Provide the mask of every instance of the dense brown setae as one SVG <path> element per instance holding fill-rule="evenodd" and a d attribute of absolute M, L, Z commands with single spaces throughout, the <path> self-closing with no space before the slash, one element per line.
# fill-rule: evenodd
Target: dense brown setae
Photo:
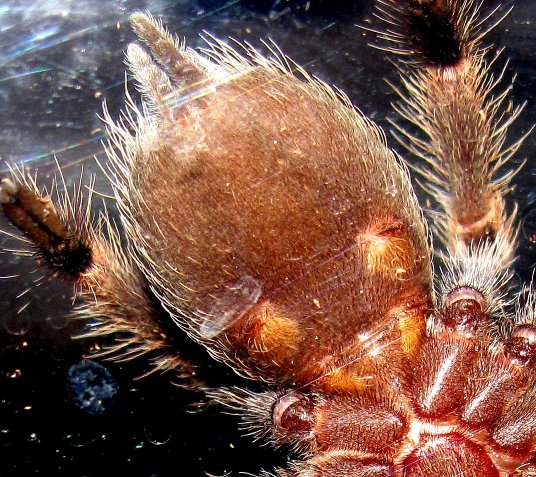
<path fill-rule="evenodd" d="M 150 15 L 134 14 L 133 29 L 151 52 L 134 43 L 128 47 L 127 61 L 144 99 L 139 107 L 128 97 L 126 116 L 117 123 L 105 112 L 109 136 L 108 169 L 127 239 L 125 250 L 111 224 L 90 225 L 88 210 L 66 199 L 60 208 L 41 196 L 31 180 L 17 170 L 2 182 L 0 197 L 4 213 L 35 245 L 39 260 L 60 276 L 75 282 L 82 305 L 76 312 L 99 320 L 87 335 L 122 334 L 122 342 L 105 353 L 124 358 L 158 352 L 155 368 L 179 373 L 186 386 L 198 389 L 240 414 L 243 427 L 255 436 L 290 448 L 295 456 L 288 469 L 274 470 L 278 477 L 499 477 L 527 477 L 536 473 L 536 336 L 534 291 L 527 290 L 525 304 L 512 308 L 506 294 L 516 237 L 513 215 L 507 216 L 503 200 L 512 174 L 496 175 L 520 144 L 505 145 L 506 129 L 520 112 L 503 106 L 508 91 L 497 93 L 481 43 L 487 18 L 479 12 L 480 2 L 468 0 L 378 0 L 378 18 L 390 26 L 376 33 L 387 49 L 398 54 L 402 85 L 397 110 L 420 131 L 414 135 L 397 125 L 401 141 L 428 164 L 421 171 L 440 211 L 432 229 L 443 246 L 444 269 L 433 278 L 429 235 L 403 160 L 387 147 L 383 133 L 351 105 L 347 98 L 293 66 L 276 50 L 271 61 L 246 47 L 242 53 L 211 37 L 205 57 L 180 45 Z M 196 377 L 193 365 L 175 347 L 173 322 L 218 360 L 267 387 L 264 393 L 235 388 L 211 389 Z"/>

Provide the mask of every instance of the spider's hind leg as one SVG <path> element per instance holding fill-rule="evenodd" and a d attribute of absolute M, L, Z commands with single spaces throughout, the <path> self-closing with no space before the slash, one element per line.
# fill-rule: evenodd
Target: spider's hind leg
<path fill-rule="evenodd" d="M 510 267 L 513 260 L 517 231 L 514 225 L 515 210 L 509 215 L 503 198 L 511 188 L 510 182 L 515 170 L 501 174 L 502 168 L 517 150 L 523 138 L 511 145 L 506 144 L 508 129 L 523 107 L 510 107 L 508 100 L 509 88 L 496 92 L 502 76 L 495 77 L 489 72 L 493 62 L 486 59 L 488 48 L 481 46 L 481 40 L 494 25 L 492 21 L 495 11 L 488 15 L 481 13 L 482 2 L 469 0 L 378 0 L 377 16 L 389 27 L 378 33 L 379 40 L 386 41 L 385 49 L 397 55 L 403 87 L 397 91 L 402 101 L 394 107 L 400 115 L 421 132 L 413 133 L 396 124 L 397 135 L 403 145 L 425 163 L 419 170 L 425 181 L 424 187 L 440 206 L 432 222 L 435 233 L 446 247 L 444 272 L 439 286 L 438 301 L 439 316 L 466 319 L 480 325 L 489 322 L 491 334 L 508 334 L 512 321 L 507 315 L 506 286 L 512 274 Z"/>
<path fill-rule="evenodd" d="M 504 196 L 509 190 L 512 170 L 501 176 L 499 171 L 519 147 L 521 140 L 509 146 L 505 145 L 508 128 L 520 113 L 521 107 L 512 108 L 507 104 L 510 87 L 496 93 L 496 87 L 502 77 L 494 78 L 489 71 L 494 60 L 486 61 L 485 54 L 487 49 L 479 44 L 482 38 L 493 25 L 486 27 L 493 15 L 484 16 L 480 11 L 481 2 L 466 0 L 436 0 L 423 2 L 419 0 L 380 0 L 379 17 L 389 24 L 389 30 L 379 35 L 381 39 L 389 41 L 388 50 L 399 54 L 400 68 L 404 90 L 398 91 L 403 101 L 395 107 L 399 113 L 422 132 L 418 137 L 396 125 L 401 141 L 413 153 L 425 161 L 426 166 L 419 170 L 426 182 L 425 187 L 437 201 L 441 210 L 434 222 L 435 232 L 452 252 L 484 241 L 502 240 L 502 257 L 498 257 L 506 268 L 512 258 L 515 238 L 515 229 L 505 209 Z"/>
<path fill-rule="evenodd" d="M 0 184 L 0 204 L 4 214 L 19 230 L 33 246 L 38 264 L 48 268 L 56 276 L 74 284 L 76 288 L 76 294 L 81 304 L 74 315 L 90 319 L 88 330 L 84 336 L 95 337 L 114 335 L 118 339 L 100 354 L 116 360 L 127 360 L 143 354 L 150 356 L 154 369 L 175 371 L 186 382 L 186 387 L 195 388 L 202 384 L 195 377 L 195 368 L 175 352 L 174 336 L 165 324 L 165 313 L 158 305 L 132 259 L 122 249 L 118 232 L 110 223 L 106 215 L 102 217 L 98 226 L 91 225 L 89 201 L 84 205 L 80 193 L 80 186 L 75 190 L 74 199 L 70 199 L 66 193 L 56 204 L 37 189 L 32 179 L 15 168 L 11 178 L 3 178 Z"/>

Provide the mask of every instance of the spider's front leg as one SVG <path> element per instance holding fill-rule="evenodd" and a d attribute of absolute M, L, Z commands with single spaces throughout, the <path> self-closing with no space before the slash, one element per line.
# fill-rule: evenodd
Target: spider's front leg
<path fill-rule="evenodd" d="M 83 206 L 79 190 L 75 190 L 74 198 L 70 199 L 66 193 L 56 206 L 50 198 L 41 194 L 32 179 L 23 175 L 19 170 L 14 170 L 12 179 L 4 177 L 0 184 L 0 202 L 4 214 L 25 236 L 28 241 L 33 245 L 38 263 L 49 268 L 55 276 L 75 284 L 77 297 L 82 303 L 74 314 L 93 319 L 92 325 L 84 336 L 93 337 L 115 334 L 123 337 L 113 345 L 100 353 L 118 360 L 127 360 L 142 354 L 149 354 L 156 369 L 178 371 L 181 378 L 188 378 L 192 387 L 199 384 L 194 377 L 195 369 L 171 350 L 171 338 L 164 327 L 161 318 L 163 312 L 158 306 L 147 285 L 142 279 L 132 259 L 122 250 L 118 233 L 104 215 L 97 227 L 91 224 L 89 202 Z"/>

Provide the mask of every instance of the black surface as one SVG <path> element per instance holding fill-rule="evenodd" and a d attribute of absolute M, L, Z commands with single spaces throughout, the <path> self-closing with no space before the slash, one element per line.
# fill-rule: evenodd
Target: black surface
<path fill-rule="evenodd" d="M 170 30 L 186 37 L 190 46 L 201 46 L 198 34 L 204 30 L 220 37 L 230 37 L 261 47 L 259 40 L 271 38 L 290 56 L 314 75 L 344 90 L 361 110 L 387 128 L 386 117 L 394 117 L 388 104 L 396 98 L 382 78 L 396 79 L 382 52 L 366 47 L 370 35 L 354 26 L 369 23 L 371 1 L 340 2 L 306 1 L 233 1 L 186 0 L 66 1 L 22 1 L 0 2 L 0 160 L 23 164 L 38 172 L 41 184 L 49 184 L 56 167 L 54 160 L 55 153 L 68 182 L 77 181 L 80 169 L 98 174 L 96 189 L 104 194 L 110 191 L 91 156 L 103 158 L 100 143 L 104 131 L 97 116 L 105 99 L 116 118 L 124 96 L 123 49 L 133 37 L 127 25 L 128 14 L 141 8 L 162 17 Z M 76 407 L 67 390 L 68 371 L 93 344 L 69 339 L 83 324 L 64 318 L 71 307 L 70 288 L 45 278 L 38 287 L 31 284 L 40 275 L 30 258 L 0 255 L 0 274 L 20 277 L 0 280 L 0 476 L 50 475 L 79 477 L 120 475 L 156 477 L 218 475 L 250 472 L 257 476 L 261 469 L 285 464 L 285 453 L 262 447 L 237 433 L 237 418 L 221 414 L 216 407 L 194 411 L 194 404 L 201 396 L 190 394 L 171 384 L 165 376 L 153 376 L 134 382 L 132 378 L 148 369 L 143 360 L 121 366 L 104 363 L 120 386 L 111 408 L 101 415 L 89 415 Z M 501 58 L 511 58 L 506 73 L 507 79 L 517 72 L 513 103 L 528 102 L 511 136 L 515 140 L 536 122 L 536 30 L 536 0 L 508 1 L 502 7 L 515 6 L 510 15 L 488 38 L 506 50 Z M 529 281 L 536 258 L 535 244 L 528 240 L 536 229 L 536 135 L 529 136 L 514 162 L 528 159 L 509 202 L 519 204 L 523 221 L 517 270 L 519 278 Z M 3 239 L 4 248 L 19 247 L 15 241 Z M 223 372 L 222 382 L 230 377 Z"/>

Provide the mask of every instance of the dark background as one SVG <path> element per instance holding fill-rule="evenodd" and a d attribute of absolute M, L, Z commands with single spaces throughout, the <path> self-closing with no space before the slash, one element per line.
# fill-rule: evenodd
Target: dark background
<path fill-rule="evenodd" d="M 22 0 L 0 3 L 0 171 L 6 172 L 5 160 L 36 171 L 41 185 L 49 185 L 56 168 L 55 155 L 69 184 L 78 179 L 82 165 L 86 174 L 97 172 L 96 190 L 105 194 L 110 191 L 92 156 L 103 158 L 100 142 L 104 133 L 98 116 L 106 99 L 113 117 L 118 117 L 124 96 L 123 50 L 133 38 L 127 23 L 130 12 L 148 10 L 165 21 L 170 30 L 186 38 L 190 46 L 202 46 L 198 34 L 205 30 L 219 37 L 229 37 L 261 47 L 259 39 L 271 39 L 310 73 L 344 90 L 364 113 L 388 129 L 386 119 L 393 116 L 388 104 L 396 98 L 382 78 L 397 79 L 382 52 L 366 47 L 371 36 L 354 25 L 370 25 L 372 1 L 253 1 L 179 0 L 71 1 Z M 67 391 L 67 370 L 96 344 L 70 339 L 84 324 L 66 318 L 71 302 L 71 288 L 45 278 L 33 287 L 34 280 L 42 275 L 30 258 L 4 254 L 0 257 L 0 276 L 19 275 L 0 280 L 0 476 L 50 475 L 80 477 L 121 475 L 154 477 L 220 475 L 250 472 L 257 476 L 262 468 L 269 470 L 287 461 L 284 452 L 263 448 L 237 433 L 237 418 L 221 414 L 218 408 L 194 405 L 203 398 L 172 385 L 167 376 L 151 376 L 140 381 L 131 379 L 148 369 L 143 359 L 121 366 L 103 362 L 118 382 L 119 394 L 103 416 L 92 416 L 76 408 Z M 508 57 L 507 80 L 517 73 L 513 103 L 528 103 L 511 136 L 515 140 L 536 122 L 536 29 L 536 1 L 503 1 L 502 11 L 515 7 L 508 17 L 487 39 L 505 49 L 502 62 Z M 527 160 L 508 204 L 519 203 L 521 227 L 517 279 L 530 281 L 536 257 L 536 237 L 536 134 L 527 139 L 515 161 Z M 226 383 L 231 377 L 218 366 L 208 368 L 215 379 Z M 21 248 L 15 240 L 2 238 L 3 248 Z M 4 220 L 0 227 L 13 231 Z M 485 1 L 486 9 L 498 3 Z"/>

